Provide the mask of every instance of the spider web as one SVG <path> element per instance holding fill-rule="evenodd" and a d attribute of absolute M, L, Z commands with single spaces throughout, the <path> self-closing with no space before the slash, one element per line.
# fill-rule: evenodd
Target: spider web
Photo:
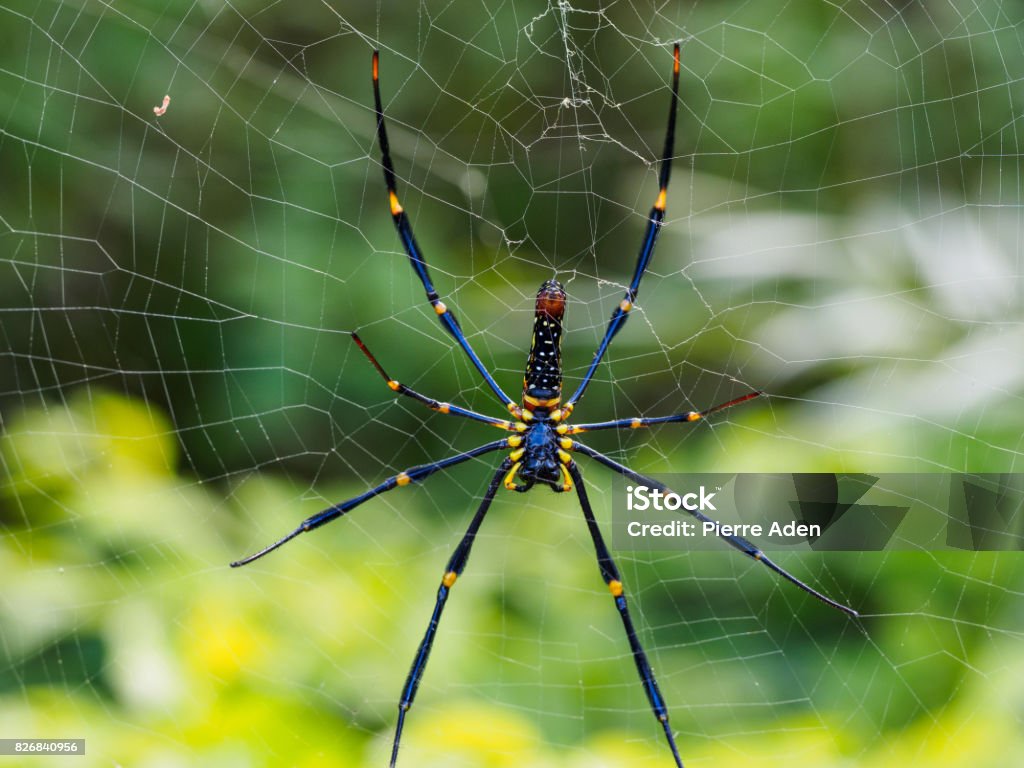
<path fill-rule="evenodd" d="M 1024 76 L 1020 6 L 1002 2 L 666 2 L 171 3 L 6 1 L 0 7 L 0 402 L 3 491 L 0 513 L 0 737 L 86 738 L 86 756 L 32 762 L 86 766 L 385 765 L 400 687 L 428 619 L 439 577 L 498 461 L 488 456 L 380 498 L 241 571 L 226 564 L 280 537 L 305 517 L 403 470 L 495 439 L 495 431 L 395 399 L 348 337 L 355 328 L 394 377 L 426 394 L 493 414 L 501 412 L 427 306 L 388 217 L 372 117 L 369 52 L 380 47 L 382 88 L 402 197 L 440 290 L 501 385 L 517 395 L 537 285 L 557 276 L 570 295 L 564 350 L 567 388 L 578 381 L 630 276 L 656 183 L 671 83 L 671 42 L 683 40 L 680 116 L 666 226 L 632 320 L 617 338 L 576 416 L 591 421 L 699 409 L 758 388 L 768 395 L 699 425 L 588 435 L 586 442 L 641 471 L 1019 472 L 1024 454 L 1021 175 L 1018 129 Z M 688 766 L 997 765 L 1021 749 L 1022 569 L 1016 553 L 849 553 L 779 558 L 793 573 L 865 614 L 851 623 L 726 547 L 715 553 L 614 553 Z M 404 738 L 399 765 L 664 766 L 671 763 L 598 570 L 575 497 L 499 493 L 448 608 Z M 611 519 L 611 477 L 581 460 L 599 520 Z"/>

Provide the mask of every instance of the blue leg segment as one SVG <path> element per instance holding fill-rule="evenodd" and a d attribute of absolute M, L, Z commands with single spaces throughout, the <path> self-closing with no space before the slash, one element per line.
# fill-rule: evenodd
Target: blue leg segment
<path fill-rule="evenodd" d="M 638 638 L 629 612 L 621 578 L 597 524 L 584 485 L 582 475 L 575 463 L 571 462 L 568 466 L 586 521 L 595 549 L 601 575 L 613 596 L 629 641 L 636 667 L 653 713 L 662 726 L 677 768 L 683 768 L 673 732 L 669 726 L 669 715 L 658 685 L 644 650 Z"/>
<path fill-rule="evenodd" d="M 406 714 L 412 705 L 431 651 L 443 610 L 453 585 L 466 566 L 474 540 L 504 476 L 512 466 L 513 460 L 506 458 L 497 470 L 471 523 L 449 561 L 437 593 L 436 602 L 427 629 L 419 647 L 403 687 L 400 701 L 398 707 L 399 711 L 389 768 L 395 768 Z"/>

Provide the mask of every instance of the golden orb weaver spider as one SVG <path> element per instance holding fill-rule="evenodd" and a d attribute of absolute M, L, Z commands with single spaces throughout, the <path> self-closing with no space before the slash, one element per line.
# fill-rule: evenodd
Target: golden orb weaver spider
<path fill-rule="evenodd" d="M 273 551 L 300 534 L 335 520 L 377 495 L 422 479 L 444 469 L 494 451 L 511 449 L 495 472 L 473 519 L 444 570 L 431 619 L 403 686 L 389 768 L 395 768 L 405 717 L 413 704 L 450 591 L 466 566 L 476 535 L 499 487 L 523 493 L 539 483 L 561 493 L 575 488 L 596 553 L 600 574 L 615 600 L 651 710 L 660 722 L 677 768 L 683 767 L 662 695 L 633 625 L 619 571 L 605 543 L 588 500 L 581 472 L 571 455 L 578 452 L 632 480 L 666 492 L 667 487 L 586 446 L 570 436 L 601 429 L 631 429 L 673 422 L 691 423 L 762 394 L 755 391 L 703 411 L 571 425 L 567 421 L 586 390 L 612 339 L 628 319 L 663 223 L 672 161 L 678 96 L 680 46 L 674 45 L 672 94 L 659 176 L 659 191 L 651 211 L 632 279 L 621 302 L 614 310 L 605 333 L 580 384 L 569 400 L 562 402 L 561 334 L 567 295 L 558 280 L 545 281 L 537 295 L 532 344 L 526 366 L 521 405 L 507 396 L 475 353 L 450 309 L 440 299 L 397 193 L 396 177 L 389 147 L 379 86 L 379 51 L 373 52 L 372 73 L 378 138 L 392 219 L 405 251 L 442 326 L 453 336 L 484 380 L 515 420 L 500 419 L 427 397 L 392 379 L 356 333 L 351 337 L 394 392 L 416 400 L 440 413 L 460 416 L 511 432 L 510 436 L 435 462 L 405 470 L 359 495 L 331 507 L 303 521 L 294 531 L 249 557 L 231 563 L 232 568 L 245 565 Z M 858 612 L 822 594 L 773 562 L 752 543 L 739 536 L 719 534 L 721 539 L 821 601 L 856 618 Z M 703 523 L 711 520 L 696 509 L 688 512 Z"/>

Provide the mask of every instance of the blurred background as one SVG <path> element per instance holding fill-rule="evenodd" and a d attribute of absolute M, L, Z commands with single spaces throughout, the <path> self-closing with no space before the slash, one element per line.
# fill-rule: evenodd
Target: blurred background
<path fill-rule="evenodd" d="M 489 480 L 496 457 L 485 457 L 374 501 L 241 571 L 226 565 L 289 532 L 300 520 L 401 470 L 496 439 L 495 431 L 396 399 L 349 340 L 356 328 L 393 377 L 439 399 L 501 413 L 430 310 L 391 225 L 374 137 L 369 55 L 380 47 L 382 88 L 402 197 L 441 292 L 504 389 L 518 395 L 538 285 L 553 276 L 567 284 L 566 387 L 578 382 L 630 275 L 653 197 L 670 96 L 672 41 L 683 41 L 679 120 L 666 226 L 631 322 L 618 337 L 576 415 L 588 421 L 700 409 L 757 388 L 768 395 L 698 425 L 590 435 L 587 442 L 642 471 L 1020 472 L 1024 455 L 1020 122 L 1024 100 L 1023 9 L 1005 2 L 500 2 L 2 2 L 0 23 L 0 737 L 86 738 L 86 757 L 25 759 L 38 766 L 384 766 L 401 686 L 430 614 L 439 577 Z M 880 552 L 779 557 L 785 568 L 864 615 L 850 622 L 724 546 L 720 553 L 615 553 L 687 766 L 1002 766 L 1024 746 L 1024 569 L 1017 553 Z M 499 495 L 447 610 L 403 743 L 399 766 L 670 766 L 671 759 L 643 693 L 575 500 L 543 491 Z M 611 477 L 583 462 L 599 520 L 611 517 Z"/>

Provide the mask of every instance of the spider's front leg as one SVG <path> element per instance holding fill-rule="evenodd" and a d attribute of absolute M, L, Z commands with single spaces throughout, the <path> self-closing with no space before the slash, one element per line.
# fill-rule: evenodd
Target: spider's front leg
<path fill-rule="evenodd" d="M 575 463 L 570 460 L 567 464 L 567 470 L 575 483 L 578 497 L 595 549 L 601 575 L 614 599 L 630 644 L 635 664 L 653 713 L 662 726 L 677 768 L 684 768 L 669 722 L 668 711 L 644 650 L 639 640 L 629 612 L 621 577 L 614 561 L 605 543 L 593 513 L 584 485 L 582 475 Z"/>
<path fill-rule="evenodd" d="M 412 705 L 429 657 L 443 611 L 451 589 L 467 564 L 475 538 L 504 476 L 514 463 L 511 458 L 506 458 L 499 467 L 492 479 L 478 509 L 465 534 L 449 560 L 438 590 L 434 609 L 429 623 L 405 682 L 398 707 L 399 711 L 389 768 L 395 768 L 406 714 Z"/>
<path fill-rule="evenodd" d="M 855 618 L 859 616 L 856 610 L 825 595 L 807 584 L 774 562 L 758 547 L 744 537 L 719 532 L 718 537 L 728 544 L 754 560 L 762 564 L 802 590 L 827 605 Z M 572 450 L 591 457 L 603 465 L 634 481 L 669 494 L 671 489 L 662 483 L 639 473 L 601 453 L 578 442 L 572 441 Z M 717 522 L 698 510 L 692 510 L 684 508 L 687 513 L 701 522 Z"/>
<path fill-rule="evenodd" d="M 335 505 L 306 519 L 295 529 L 284 537 L 249 556 L 231 563 L 231 567 L 238 567 L 246 565 L 270 553 L 301 534 L 313 530 L 342 516 L 358 506 L 381 494 L 426 478 L 438 471 L 459 464 L 488 453 L 512 446 L 519 436 L 513 435 L 508 438 L 492 442 L 429 464 L 414 467 L 388 478 L 387 480 L 357 496 Z"/>

